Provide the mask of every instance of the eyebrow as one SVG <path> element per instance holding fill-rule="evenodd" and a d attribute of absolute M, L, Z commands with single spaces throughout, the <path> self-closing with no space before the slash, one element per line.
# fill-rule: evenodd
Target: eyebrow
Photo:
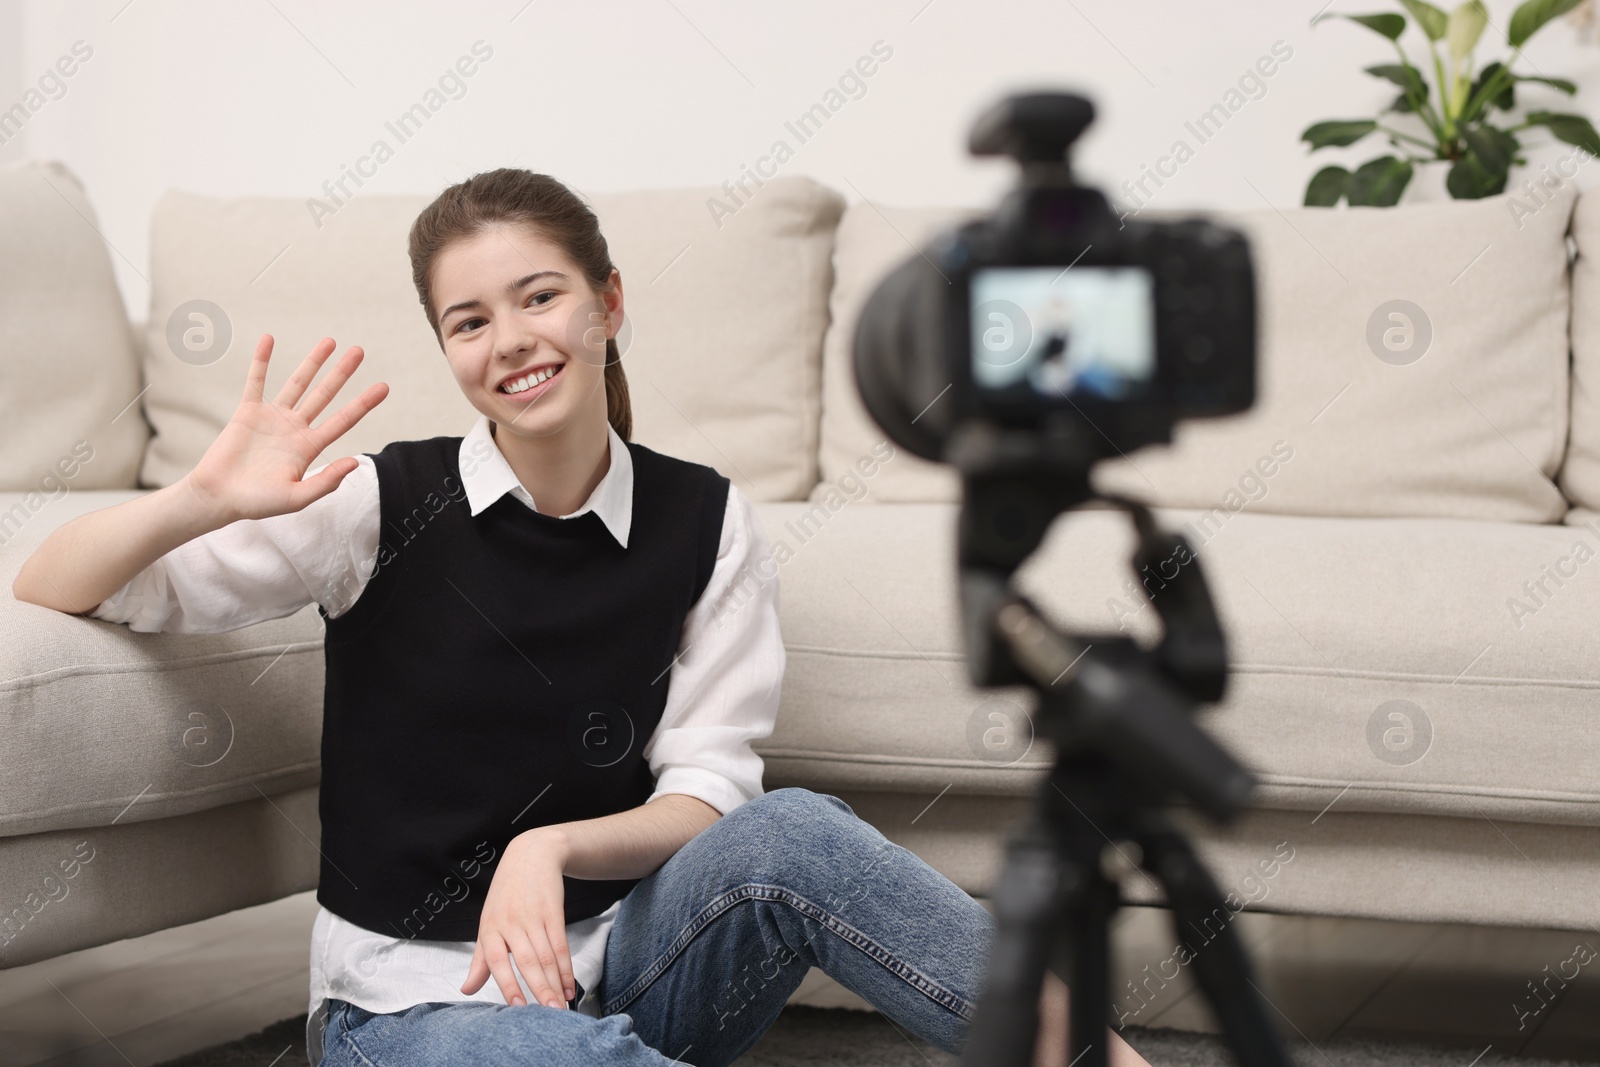
<path fill-rule="evenodd" d="M 570 280 L 568 276 L 562 272 L 553 270 L 545 270 L 532 273 L 510 283 L 504 288 L 508 294 L 514 293 L 534 281 L 544 277 L 549 276 L 565 280 Z M 448 316 L 455 311 L 480 307 L 482 302 L 476 299 L 451 305 L 441 313 L 439 322 L 443 323 Z"/>

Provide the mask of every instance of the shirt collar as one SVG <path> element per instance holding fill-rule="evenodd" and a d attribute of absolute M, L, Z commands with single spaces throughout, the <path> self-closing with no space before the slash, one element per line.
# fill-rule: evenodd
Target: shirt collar
<path fill-rule="evenodd" d="M 481 412 L 469 432 L 463 437 L 459 452 L 459 464 L 472 516 L 476 516 L 508 492 L 534 510 L 543 513 L 517 477 L 492 436 L 488 417 Z M 631 525 L 633 494 L 633 467 L 630 450 L 608 421 L 607 426 L 609 457 L 609 468 L 583 506 L 566 518 L 575 518 L 593 510 L 622 548 L 626 549 Z"/>

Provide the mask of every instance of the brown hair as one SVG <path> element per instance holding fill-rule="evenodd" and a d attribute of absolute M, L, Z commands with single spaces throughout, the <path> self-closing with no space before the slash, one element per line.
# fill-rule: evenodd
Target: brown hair
<path fill-rule="evenodd" d="M 444 190 L 416 219 L 409 234 L 409 252 L 415 285 L 428 320 L 443 350 L 441 326 L 432 303 L 431 271 L 438 255 L 453 241 L 477 235 L 492 224 L 506 222 L 525 224 L 559 247 L 580 268 L 594 292 L 604 292 L 614 266 L 595 214 L 574 192 L 552 177 L 520 169 L 503 168 L 480 173 Z M 631 407 L 628 386 L 615 338 L 607 338 L 604 374 L 608 422 L 623 440 L 631 440 Z"/>

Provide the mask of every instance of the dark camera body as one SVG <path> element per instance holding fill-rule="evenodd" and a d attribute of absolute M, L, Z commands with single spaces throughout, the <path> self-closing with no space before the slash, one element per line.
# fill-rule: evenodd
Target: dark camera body
<path fill-rule="evenodd" d="M 945 233 L 894 270 L 871 295 L 856 328 L 855 361 L 858 384 L 869 411 L 899 442 L 925 458 L 946 463 L 945 446 L 956 426 L 976 418 L 1006 429 L 1030 431 L 1072 430 L 1102 457 L 1169 440 L 1177 419 L 1239 413 L 1253 405 L 1256 387 L 1256 309 L 1253 265 L 1243 234 L 1201 218 L 1156 222 L 1119 220 L 1100 191 L 1075 184 L 1064 159 L 1067 145 L 1088 122 L 1087 101 L 1055 93 L 1010 99 L 974 130 L 973 152 L 1014 154 L 1024 166 L 1023 180 L 992 215 Z"/>

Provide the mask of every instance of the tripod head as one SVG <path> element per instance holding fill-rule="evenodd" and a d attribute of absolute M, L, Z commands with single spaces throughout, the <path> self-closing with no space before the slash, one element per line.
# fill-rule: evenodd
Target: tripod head
<path fill-rule="evenodd" d="M 1061 421 L 1042 434 L 1014 432 L 976 421 L 959 426 L 947 454 L 963 475 L 964 490 L 958 526 L 959 591 L 970 680 L 977 687 L 1029 685 L 1040 693 L 1040 730 L 1064 752 L 1096 751 L 1130 779 L 1140 782 L 1155 805 L 1181 795 L 1218 822 L 1233 818 L 1249 801 L 1255 778 L 1190 721 L 1197 704 L 1221 699 L 1227 684 L 1227 645 L 1197 558 L 1182 534 L 1159 531 L 1147 506 L 1128 498 L 1096 495 L 1088 483 L 1089 462 L 1078 422 Z M 1128 512 L 1139 538 L 1132 562 L 1136 572 L 1166 563 L 1176 568 L 1153 603 L 1164 628 L 1159 643 L 1147 652 L 1122 635 L 1070 635 L 1058 629 L 1010 583 L 1016 567 L 1038 547 L 1056 515 L 1098 498 Z"/>

